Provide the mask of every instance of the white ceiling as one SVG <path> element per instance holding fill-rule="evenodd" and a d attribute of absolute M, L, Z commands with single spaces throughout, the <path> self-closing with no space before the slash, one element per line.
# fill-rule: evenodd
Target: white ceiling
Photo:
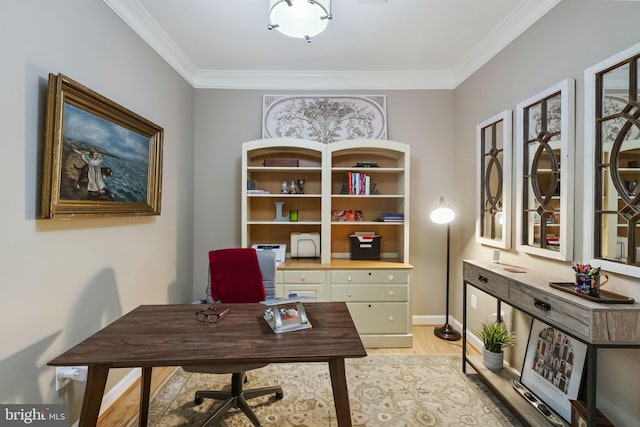
<path fill-rule="evenodd" d="M 117 14 L 195 88 L 298 89 L 308 90 L 373 89 L 453 89 L 560 1 L 556 0 L 332 0 L 332 18 L 326 31 L 307 43 L 303 40 L 289 38 L 276 31 L 268 30 L 268 0 L 104 0 Z"/>

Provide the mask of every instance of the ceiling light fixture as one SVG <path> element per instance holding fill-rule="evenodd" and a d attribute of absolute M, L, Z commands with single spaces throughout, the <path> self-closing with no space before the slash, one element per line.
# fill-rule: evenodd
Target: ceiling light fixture
<path fill-rule="evenodd" d="M 269 12 L 270 22 L 268 26 L 269 30 L 275 29 L 281 33 L 289 37 L 305 39 L 307 42 L 311 42 L 311 38 L 323 32 L 332 18 L 331 9 L 331 0 L 269 0 Z"/>

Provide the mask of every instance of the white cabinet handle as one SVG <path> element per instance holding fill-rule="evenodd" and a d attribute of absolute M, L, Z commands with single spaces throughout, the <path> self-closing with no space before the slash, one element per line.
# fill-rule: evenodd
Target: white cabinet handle
<path fill-rule="evenodd" d="M 389 293 L 388 293 L 390 297 L 393 297 L 394 296 L 394 292 L 393 291 L 389 291 Z"/>
<path fill-rule="evenodd" d="M 348 291 L 347 293 L 347 297 L 352 297 L 352 295 L 351 291 Z"/>
<path fill-rule="evenodd" d="M 350 283 L 352 281 L 352 277 L 349 275 L 347 278 L 347 279 Z"/>
<path fill-rule="evenodd" d="M 306 279 L 306 278 L 303 274 L 300 279 L 301 281 L 305 281 Z"/>
<path fill-rule="evenodd" d="M 389 321 L 392 322 L 394 321 L 394 317 L 393 316 L 389 316 Z"/>
<path fill-rule="evenodd" d="M 389 281 L 394 281 L 394 277 L 391 273 L 389 276 Z"/>

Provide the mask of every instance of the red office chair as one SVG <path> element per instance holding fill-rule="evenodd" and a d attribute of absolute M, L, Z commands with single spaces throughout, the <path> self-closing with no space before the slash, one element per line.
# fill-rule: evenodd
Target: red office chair
<path fill-rule="evenodd" d="M 211 281 L 210 290 L 212 299 L 216 302 L 229 303 L 250 303 L 264 301 L 266 296 L 258 257 L 255 249 L 249 248 L 233 248 L 209 251 L 210 277 Z M 211 391 L 205 390 L 197 391 L 195 395 L 195 404 L 201 404 L 204 398 L 211 398 L 224 401 L 203 425 L 220 420 L 228 410 L 235 407 L 241 409 L 255 426 L 260 426 L 260 422 L 248 404 L 246 400 L 274 393 L 276 401 L 283 398 L 283 391 L 281 387 L 275 386 L 249 390 L 243 390 L 243 384 L 246 380 L 246 371 L 267 366 L 263 363 L 257 364 L 219 365 L 193 366 L 183 366 L 184 370 L 189 372 L 223 374 L 232 373 L 231 391 Z M 266 252 L 273 254 L 273 262 L 261 263 L 275 271 L 275 256 L 271 251 Z M 266 272 L 265 276 L 273 277 L 272 272 Z"/>

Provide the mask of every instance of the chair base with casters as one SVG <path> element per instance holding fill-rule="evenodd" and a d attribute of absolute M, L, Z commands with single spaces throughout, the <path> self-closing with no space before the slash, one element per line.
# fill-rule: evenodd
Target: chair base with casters
<path fill-rule="evenodd" d="M 282 399 L 284 395 L 281 386 L 273 386 L 247 390 L 243 390 L 243 385 L 246 381 L 246 373 L 244 371 L 232 373 L 231 390 L 227 391 L 222 390 L 216 391 L 206 390 L 196 391 L 194 402 L 197 406 L 202 403 L 204 398 L 211 398 L 223 401 L 215 410 L 211 416 L 203 423 L 203 427 L 220 420 L 231 408 L 238 408 L 247 416 L 254 426 L 259 427 L 261 424 L 257 417 L 248 404 L 247 400 L 266 395 L 274 394 L 276 400 Z"/>

